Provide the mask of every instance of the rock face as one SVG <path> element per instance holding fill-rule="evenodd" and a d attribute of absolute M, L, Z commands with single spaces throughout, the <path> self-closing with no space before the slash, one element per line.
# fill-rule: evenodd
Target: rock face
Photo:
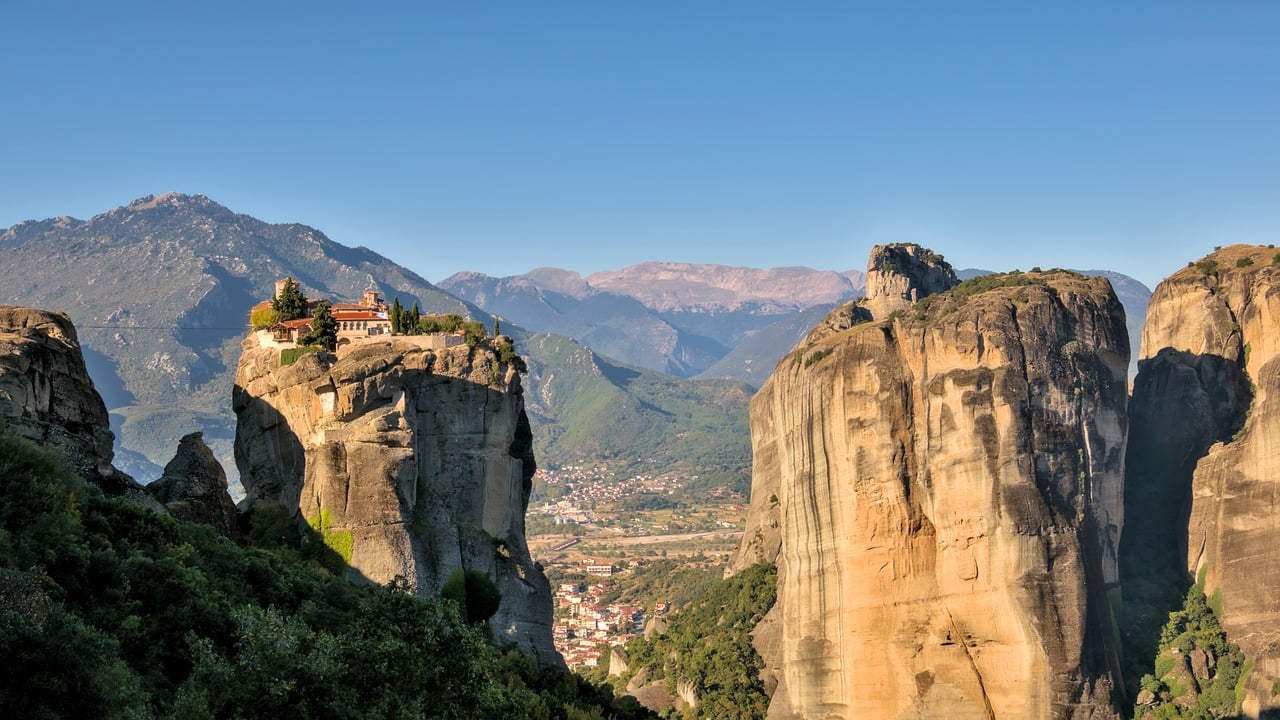
<path fill-rule="evenodd" d="M 204 442 L 202 432 L 195 432 L 182 437 L 174 458 L 165 466 L 163 476 L 145 487 L 147 492 L 167 508 L 171 515 L 183 521 L 200 523 L 212 526 L 225 536 L 231 537 L 236 529 L 237 511 L 228 491 L 228 484 L 225 472 L 210 449 Z"/>
<path fill-rule="evenodd" d="M 237 464 L 250 501 L 271 500 L 298 511 L 349 563 L 353 579 L 383 583 L 403 575 L 422 595 L 438 596 L 444 581 L 457 569 L 484 571 L 499 587 L 503 600 L 489 623 L 498 639 L 514 642 L 546 666 L 564 666 L 553 646 L 551 592 L 547 579 L 529 556 L 523 524 L 535 466 L 518 373 L 486 349 L 463 346 L 433 351 L 404 337 L 357 347 L 339 358 L 312 353 L 283 368 L 280 349 L 262 347 L 253 335 L 245 341 L 235 386 Z"/>
<path fill-rule="evenodd" d="M 1149 306 L 1133 400 L 1133 456 L 1129 482 L 1147 498 L 1173 498 L 1173 502 L 1151 508 L 1161 516 L 1150 520 L 1160 544 L 1181 549 L 1175 559 L 1190 578 L 1203 574 L 1206 594 L 1222 596 L 1221 624 L 1228 635 L 1256 665 L 1246 681 L 1245 715 L 1252 717 L 1280 707 L 1280 698 L 1272 695 L 1273 684 L 1280 680 L 1280 609 L 1271 590 L 1280 584 L 1280 431 L 1280 265 L 1274 264 L 1276 249 L 1232 245 L 1167 278 L 1156 288 Z"/>
<path fill-rule="evenodd" d="M 0 306 L 0 418 L 16 433 L 42 444 L 57 448 L 80 476 L 102 488 L 108 495 L 128 497 L 154 508 L 159 508 L 138 483 L 112 466 L 113 440 L 106 407 L 90 380 L 74 326 L 65 314 L 14 306 Z"/>
<path fill-rule="evenodd" d="M 1106 281 L 1067 273 L 1017 274 L 976 281 L 910 306 L 910 298 L 953 283 L 939 257 L 920 249 L 903 251 L 917 268 L 896 279 L 877 260 L 897 253 L 876 248 L 868 277 L 875 294 L 866 303 L 839 308 L 783 361 L 752 402 L 753 481 L 751 510 L 735 569 L 762 560 L 778 563 L 778 601 L 755 633 L 756 644 L 778 683 L 770 705 L 770 718 L 1118 718 L 1113 697 L 1119 673 L 1105 591 L 1116 580 L 1125 440 L 1128 343 L 1123 311 Z"/>
<path fill-rule="evenodd" d="M 897 310 L 904 309 L 925 296 L 948 290 L 958 282 L 951 266 L 939 255 L 914 243 L 876 246 L 872 251 L 866 276 L 866 297 L 868 309 L 878 318 L 882 318 Z"/>

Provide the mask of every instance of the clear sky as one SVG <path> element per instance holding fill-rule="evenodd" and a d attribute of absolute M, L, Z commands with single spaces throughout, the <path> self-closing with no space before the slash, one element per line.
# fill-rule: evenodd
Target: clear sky
<path fill-rule="evenodd" d="M 1221 243 L 1280 243 L 1280 2 L 662 2 L 237 2 L 79 2 L 7 0 L 0 9 L 0 225 L 61 215 L 84 218 L 154 192 L 198 193 L 267 221 L 308 223 L 342 244 L 368 246 L 436 281 L 464 268 L 501 276 L 552 265 L 587 272 L 651 260 L 836 269 L 862 268 L 874 243 L 912 241 L 931 246 L 960 267 L 1003 269 L 1058 266 L 1116 269 L 1151 284 Z"/>

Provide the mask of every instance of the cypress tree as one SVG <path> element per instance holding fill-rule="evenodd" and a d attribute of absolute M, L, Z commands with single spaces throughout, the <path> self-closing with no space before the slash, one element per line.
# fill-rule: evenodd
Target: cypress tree
<path fill-rule="evenodd" d="M 408 314 L 406 323 L 408 326 L 407 332 L 410 334 L 420 334 L 419 324 L 420 318 L 420 312 L 417 302 L 415 302 Z"/>
<path fill-rule="evenodd" d="M 402 314 L 404 312 L 403 308 L 399 302 L 397 295 L 393 301 L 389 314 L 389 318 L 393 334 L 401 334 L 404 332 Z"/>

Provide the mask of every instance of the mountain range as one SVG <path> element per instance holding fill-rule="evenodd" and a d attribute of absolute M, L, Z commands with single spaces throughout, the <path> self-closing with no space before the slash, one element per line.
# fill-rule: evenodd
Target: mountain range
<path fill-rule="evenodd" d="M 369 249 L 345 247 L 305 224 L 272 224 L 233 211 L 204 196 L 172 193 L 141 198 L 86 220 L 63 217 L 25 222 L 0 232 L 0 249 L 9 271 L 0 277 L 0 302 L 68 312 L 79 329 L 91 375 L 108 406 L 117 442 L 116 465 L 144 482 L 158 477 L 181 437 L 199 430 L 236 483 L 232 446 L 236 426 L 229 400 L 249 307 L 272 294 L 277 279 L 292 275 L 308 296 L 354 301 L 368 288 L 429 313 L 455 312 L 491 324 L 499 317 L 503 333 L 514 336 L 531 369 L 525 382 L 537 458 L 546 466 L 599 462 L 680 469 L 746 489 L 751 452 L 745 431 L 748 401 L 777 363 L 830 309 L 863 293 L 864 273 L 790 268 L 765 269 L 653 262 L 585 276 L 550 266 L 503 279 L 462 271 L 436 285 Z M 1131 278 L 1109 274 L 1137 325 L 1149 291 Z"/>
<path fill-rule="evenodd" d="M 460 272 L 440 282 L 440 288 L 526 328 L 569 336 L 605 355 L 622 359 L 641 367 L 682 377 L 731 378 L 758 385 L 763 379 L 759 366 L 768 365 L 763 374 L 800 338 L 793 330 L 795 314 L 825 307 L 819 317 L 836 304 L 862 295 L 865 284 L 861 271 L 832 272 L 800 267 L 766 269 L 660 262 L 647 262 L 618 270 L 598 272 L 584 277 L 573 271 L 557 268 L 540 268 L 521 275 L 497 278 L 474 272 Z M 735 352 L 750 340 L 745 351 Z"/>
<path fill-rule="evenodd" d="M 271 224 L 233 211 L 204 196 L 170 193 L 141 199 L 85 220 L 64 217 L 25 222 L 0 232 L 0 248 L 7 270 L 0 278 L 0 304 L 24 305 L 66 312 L 76 324 L 94 382 L 106 402 L 117 441 L 116 465 L 144 482 L 158 477 L 183 435 L 200 430 L 235 484 L 236 471 L 232 449 L 236 425 L 229 398 L 251 306 L 274 293 L 276 279 L 295 277 L 307 296 L 356 301 L 368 288 L 429 313 L 454 312 L 492 325 L 491 314 L 434 286 L 420 276 L 363 247 L 351 248 L 335 243 L 318 230 L 299 224 Z M 726 448 L 724 461 L 703 471 L 732 473 L 744 489 L 750 460 L 745 431 L 749 387 L 733 383 L 685 380 L 611 361 L 564 336 L 530 334 L 512 322 L 502 322 L 502 332 L 514 336 L 531 369 L 526 385 L 538 459 L 547 466 L 616 456 L 637 457 L 669 467 L 702 467 L 658 440 L 689 431 L 685 445 Z M 589 429 L 602 427 L 628 428 L 603 445 Z M 646 449 L 642 456 L 621 445 L 621 438 L 633 438 Z"/>

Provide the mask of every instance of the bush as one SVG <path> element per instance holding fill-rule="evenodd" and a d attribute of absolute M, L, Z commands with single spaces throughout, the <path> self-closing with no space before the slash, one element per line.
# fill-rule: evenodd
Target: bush
<path fill-rule="evenodd" d="M 286 348 L 281 350 L 280 365 L 282 367 L 289 366 L 295 363 L 297 360 L 306 355 L 317 352 L 320 349 L 316 346 L 302 346 L 293 348 Z"/>
<path fill-rule="evenodd" d="M 1237 268 L 1244 268 L 1252 266 L 1254 262 L 1251 258 L 1245 257 L 1237 260 L 1236 265 Z"/>
<path fill-rule="evenodd" d="M 1218 268 L 1218 263 L 1213 260 L 1205 260 L 1194 263 L 1196 270 L 1201 274 L 1207 276 L 1216 273 Z"/>
<path fill-rule="evenodd" d="M 485 622 L 496 613 L 501 601 L 501 592 L 485 572 L 477 570 L 464 570 L 460 568 L 453 571 L 447 579 L 441 590 L 442 599 L 455 602 L 464 610 L 467 622 L 474 625 Z"/>
<path fill-rule="evenodd" d="M 250 323 L 253 330 L 260 330 L 276 324 L 278 315 L 273 308 L 268 306 L 256 309 L 251 312 L 250 319 Z"/>

